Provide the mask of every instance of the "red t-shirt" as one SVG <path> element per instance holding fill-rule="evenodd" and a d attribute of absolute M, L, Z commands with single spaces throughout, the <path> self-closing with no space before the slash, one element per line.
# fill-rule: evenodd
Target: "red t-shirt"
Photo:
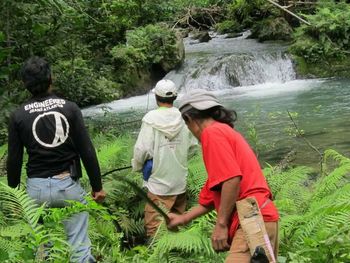
<path fill-rule="evenodd" d="M 221 197 L 221 191 L 215 191 L 220 184 L 229 179 L 239 176 L 241 176 L 239 196 L 237 201 L 248 197 L 255 196 L 260 208 L 267 200 L 273 198 L 255 154 L 240 133 L 239 133 L 226 124 L 215 122 L 213 124 L 205 128 L 202 133 L 201 138 L 203 157 L 206 168 L 208 174 L 208 178 L 199 195 L 199 203 L 204 206 L 214 206 L 217 211 L 219 210 Z M 278 212 L 273 202 L 268 202 L 261 210 L 265 222 L 271 222 L 278 221 L 279 217 Z M 236 209 L 233 213 L 231 223 L 229 227 L 229 238 L 232 239 L 239 225 L 239 221 Z"/>

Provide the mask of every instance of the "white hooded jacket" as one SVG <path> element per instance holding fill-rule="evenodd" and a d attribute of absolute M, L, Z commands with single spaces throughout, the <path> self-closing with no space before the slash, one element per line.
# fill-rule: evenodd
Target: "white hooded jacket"
<path fill-rule="evenodd" d="M 189 149 L 198 143 L 190 132 L 182 119 L 180 111 L 174 107 L 169 108 L 161 107 L 147 113 L 142 120 L 142 124 L 140 132 L 134 148 L 134 155 L 132 161 L 133 171 L 141 171 L 146 160 L 153 159 L 153 166 L 151 175 L 148 182 L 143 182 L 150 192 L 157 195 L 177 195 L 186 192 L 186 181 L 188 170 L 187 166 Z"/>

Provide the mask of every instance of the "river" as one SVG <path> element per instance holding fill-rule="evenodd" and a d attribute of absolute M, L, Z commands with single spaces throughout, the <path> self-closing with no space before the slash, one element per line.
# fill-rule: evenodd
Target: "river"
<path fill-rule="evenodd" d="M 188 89 L 203 88 L 213 91 L 221 100 L 226 107 L 237 110 L 238 120 L 235 127 L 261 152 L 261 160 L 271 163 L 276 163 L 292 150 L 296 151 L 295 164 L 315 165 L 318 160 L 318 155 L 297 133 L 287 112 L 291 112 L 294 120 L 304 137 L 313 145 L 321 151 L 331 148 L 350 157 L 350 79 L 298 79 L 294 70 L 292 61 L 285 53 L 287 46 L 280 43 L 259 43 L 252 39 L 246 39 L 247 32 L 240 38 L 225 38 L 225 35 L 217 36 L 207 43 L 197 43 L 189 38 L 185 39 L 186 60 L 179 69 L 171 71 L 165 78 L 172 79 L 179 87 L 179 99 Z M 156 107 L 153 94 L 146 94 L 84 109 L 83 114 L 90 119 L 100 116 L 107 110 L 116 114 L 117 123 L 128 116 L 139 119 L 145 112 Z"/>

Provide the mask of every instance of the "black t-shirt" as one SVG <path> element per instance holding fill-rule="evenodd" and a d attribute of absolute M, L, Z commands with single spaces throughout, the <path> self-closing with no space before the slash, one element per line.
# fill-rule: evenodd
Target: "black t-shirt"
<path fill-rule="evenodd" d="M 93 191 L 100 191 L 102 188 L 100 170 L 95 151 L 84 124 L 81 112 L 78 106 L 74 103 L 51 94 L 33 98 L 24 104 L 11 115 L 9 124 L 8 141 L 8 159 L 7 163 L 8 183 L 11 187 L 16 187 L 20 182 L 21 169 L 23 157 L 23 148 L 25 147 L 28 153 L 27 172 L 28 177 L 34 177 L 45 178 L 53 176 L 65 171 L 70 171 L 70 167 L 74 161 L 81 158 L 86 169 Z"/>

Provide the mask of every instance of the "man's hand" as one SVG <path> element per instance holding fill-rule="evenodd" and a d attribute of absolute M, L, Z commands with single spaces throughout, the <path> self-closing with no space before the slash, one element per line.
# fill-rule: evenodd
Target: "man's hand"
<path fill-rule="evenodd" d="M 218 223 L 216 223 L 214 230 L 211 237 L 212 245 L 215 251 L 219 252 L 220 251 L 227 251 L 230 247 L 228 243 L 228 227 L 229 226 Z"/>
<path fill-rule="evenodd" d="M 106 192 L 102 189 L 100 191 L 96 192 L 92 191 L 92 194 L 91 192 L 93 200 L 95 200 L 95 202 L 100 203 L 102 203 L 104 200 L 106 196 Z"/>
<path fill-rule="evenodd" d="M 189 222 L 186 219 L 186 214 L 178 215 L 180 214 L 170 213 L 168 215 L 170 221 L 166 223 L 169 230 L 177 230 L 177 226 L 179 226 L 187 224 Z"/>

